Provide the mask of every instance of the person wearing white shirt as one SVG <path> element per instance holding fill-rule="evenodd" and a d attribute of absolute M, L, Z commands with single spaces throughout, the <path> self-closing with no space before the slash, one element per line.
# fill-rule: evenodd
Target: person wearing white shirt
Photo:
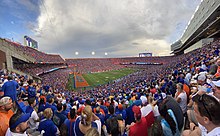
<path fill-rule="evenodd" d="M 175 95 L 175 98 L 176 100 L 179 104 L 183 112 L 183 114 L 185 114 L 187 110 L 187 95 L 185 91 L 183 89 L 183 84 L 181 83 L 179 83 L 175 86 L 177 87 L 177 91 Z"/>
<path fill-rule="evenodd" d="M 220 108 L 219 110 L 220 105 L 219 101 L 215 100 L 217 99 L 209 95 L 205 94 L 199 95 L 201 94 L 197 94 L 197 95 L 193 97 L 194 104 L 194 108 L 195 116 L 199 123 L 200 124 L 199 127 L 201 130 L 207 130 L 205 131 L 201 131 L 201 135 L 211 136 L 215 136 L 220 135 Z"/>
<path fill-rule="evenodd" d="M 38 129 L 39 124 L 40 120 L 38 115 L 34 108 L 34 107 L 36 104 L 36 99 L 34 98 L 29 98 L 28 101 L 29 106 L 27 106 L 26 111 L 26 113 L 30 113 L 29 126 L 32 131 L 36 131 L 34 130 Z"/>

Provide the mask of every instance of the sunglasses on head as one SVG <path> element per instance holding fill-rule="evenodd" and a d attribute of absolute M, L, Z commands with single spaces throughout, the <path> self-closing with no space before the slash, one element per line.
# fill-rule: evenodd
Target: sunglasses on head
<path fill-rule="evenodd" d="M 206 104 L 204 99 L 205 95 L 204 94 L 200 96 L 198 100 L 200 102 L 201 102 L 206 112 L 207 113 L 210 120 L 211 122 L 212 120 L 211 115 L 207 108 L 206 107 L 207 104 Z"/>

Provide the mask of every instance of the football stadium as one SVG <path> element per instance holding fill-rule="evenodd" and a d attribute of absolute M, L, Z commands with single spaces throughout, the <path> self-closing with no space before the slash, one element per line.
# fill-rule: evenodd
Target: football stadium
<path fill-rule="evenodd" d="M 0 136 L 11 136 L 18 135 L 25 136 L 29 135 L 36 136 L 73 136 L 149 136 L 215 136 L 220 135 L 220 61 L 219 57 L 220 39 L 220 0 L 202 0 L 194 12 L 187 26 L 178 40 L 170 44 L 169 55 L 164 56 L 156 55 L 151 51 L 142 50 L 138 52 L 137 56 L 129 55 L 119 56 L 111 56 L 106 51 L 104 57 L 95 57 L 95 52 L 92 53 L 93 57 L 67 57 L 59 52 L 65 45 L 60 45 L 56 53 L 52 53 L 46 52 L 41 50 L 43 45 L 31 36 L 26 35 L 22 36 L 23 43 L 0 35 L 0 121 Z M 50 16 L 48 9 L 44 1 L 40 0 L 41 7 L 47 14 L 51 26 L 56 20 Z M 58 43 L 63 39 L 59 37 L 59 40 L 51 40 L 50 42 Z M 133 42 L 133 49 L 140 44 Z M 154 45 L 155 50 L 163 50 L 158 47 Z M 77 55 L 82 52 L 74 52 Z M 10 23 L 14 25 L 15 21 Z"/>

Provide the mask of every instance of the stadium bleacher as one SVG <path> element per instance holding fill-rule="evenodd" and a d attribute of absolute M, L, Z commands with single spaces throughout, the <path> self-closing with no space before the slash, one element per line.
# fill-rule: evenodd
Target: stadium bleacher
<path fill-rule="evenodd" d="M 220 135 L 219 100 L 220 102 L 220 39 L 217 33 L 220 29 L 214 29 L 213 33 L 206 33 L 210 28 L 219 27 L 219 13 L 218 9 L 214 14 L 214 8 L 206 11 L 203 7 L 209 5 L 215 6 L 219 9 L 218 3 L 220 2 L 206 0 L 208 1 L 202 1 L 200 13 L 204 12 L 208 19 L 203 17 L 204 23 L 198 23 L 198 20 L 192 21 L 192 24 L 180 40 L 171 46 L 172 50 L 175 55 L 168 56 L 135 57 L 113 58 L 95 58 L 63 59 L 60 55 L 54 54 L 48 54 L 27 46 L 5 39 L 1 38 L 2 50 L 0 53 L 1 58 L 0 61 L 5 64 L 1 66 L 0 73 L 0 135 L 7 135 L 23 128 L 18 126 L 26 125 L 29 118 L 29 126 L 25 128 L 19 135 L 50 135 L 83 135 L 92 131 L 98 135 L 115 135 L 119 136 L 136 135 L 162 135 L 169 136 L 171 135 L 180 136 Z M 130 73 L 112 81 L 104 84 L 97 84 L 97 86 L 90 86 L 82 75 L 85 74 L 102 74 L 103 77 L 107 78 L 104 72 L 109 71 L 126 69 L 127 68 L 136 69 Z M 208 38 L 213 35 L 212 41 L 198 48 L 194 49 L 195 46 L 186 53 L 183 52 L 190 46 L 203 38 Z M 19 71 L 28 75 L 21 75 L 11 70 Z M 84 134 L 80 129 L 89 129 Z M 96 80 L 94 77 L 89 80 Z M 197 18 L 201 16 L 193 16 Z"/>
<path fill-rule="evenodd" d="M 102 107 L 103 116 L 110 119 L 108 116 L 118 115 L 122 115 L 120 118 L 125 121 L 125 125 L 131 128 L 130 123 L 135 121 L 134 115 L 132 108 L 138 106 L 144 109 L 145 105 L 143 97 L 147 97 L 149 104 L 154 104 L 155 100 L 162 100 L 170 97 L 174 97 L 173 105 L 179 106 L 181 112 L 181 108 L 176 101 L 178 92 L 176 89 L 175 85 L 181 83 L 189 87 L 193 87 L 195 81 L 199 84 L 201 79 L 200 75 L 205 72 L 209 80 L 219 79 L 219 68 L 217 68 L 213 75 L 207 73 L 212 70 L 211 66 L 215 64 L 219 59 L 220 40 L 218 39 L 202 47 L 183 55 L 165 57 L 129 58 L 116 58 L 94 59 L 69 59 L 61 63 L 60 58 L 57 62 L 49 57 L 44 60 L 51 63 L 27 63 L 17 59 L 13 59 L 14 63 L 14 68 L 37 75 L 38 73 L 43 82 L 33 82 L 24 76 L 19 76 L 15 73 L 8 73 L 2 69 L 0 83 L 4 92 L 0 94 L 1 95 L 6 92 L 4 84 L 12 81 L 11 78 L 14 78 L 13 82 L 19 83 L 20 88 L 14 98 L 19 100 L 17 106 L 19 111 L 19 107 L 24 112 L 28 112 L 27 108 L 30 108 L 25 100 L 28 99 L 29 104 L 32 97 L 35 99 L 41 98 L 40 102 L 37 104 L 38 110 L 46 111 L 47 106 L 54 110 L 54 114 L 57 114 L 56 109 L 60 110 L 60 105 L 67 105 L 65 112 L 62 113 L 65 119 L 69 118 L 68 113 L 72 108 L 70 107 L 77 107 L 73 119 L 77 120 L 77 115 L 81 116 L 81 108 L 88 104 L 95 108 Z M 78 76 L 83 73 L 101 72 L 111 70 L 120 69 L 125 67 L 123 63 L 130 67 L 134 67 L 139 70 L 107 84 L 97 86 L 90 89 L 73 91 L 65 89 L 68 82 L 69 73 L 77 72 L 76 80 L 81 80 L 78 82 L 83 82 L 82 78 Z M 165 113 L 161 114 L 162 107 L 158 102 L 157 108 L 145 116 L 146 118 L 152 114 L 155 117 L 161 115 L 162 118 L 166 120 Z M 187 129 L 187 120 L 185 121 L 178 120 L 181 124 L 176 124 L 176 128 L 179 129 L 176 133 L 181 134 L 183 129 Z M 115 109 L 111 115 L 108 115 L 106 110 L 108 106 Z M 149 62 L 153 62 L 149 65 L 134 65 L 138 63 L 136 62 L 144 64 Z M 198 87 L 198 91 L 209 89 L 204 89 L 205 85 L 202 87 Z M 189 130 L 185 130 L 182 134 L 188 134 Z M 189 95 L 195 91 L 190 88 Z M 126 136 L 126 130 L 123 129 L 122 133 Z M 184 115 L 175 115 L 176 119 Z M 103 121 L 106 125 L 109 122 L 103 119 Z M 37 50 L 29 50 L 31 52 L 37 52 Z M 163 131 L 163 128 L 156 131 Z M 56 123 L 54 119 L 51 123 Z M 62 129 L 58 125 L 57 129 Z M 155 65 L 154 63 L 157 63 L 161 65 Z M 189 77 L 187 75 L 189 74 L 193 74 Z M 99 117 L 97 113 L 97 118 L 99 121 Z M 62 133 L 68 130 L 62 130 Z M 195 76 L 199 76 L 196 78 L 192 78 Z M 9 77 L 7 82 L 7 75 Z M 33 91 L 36 93 L 29 93 Z M 37 133 L 39 131 L 33 130 Z M 7 98 L 3 97 L 2 100 Z M 71 67 L 73 65 L 75 69 Z M 209 92 L 203 92 L 208 94 Z M 219 99 L 217 94 L 216 97 Z M 193 126 L 197 127 L 196 124 Z M 22 50 L 26 52 L 27 50 Z M 210 85 L 212 89 L 214 88 Z M 48 106 L 53 104 L 53 106 Z M 136 112 L 137 109 L 133 111 Z M 143 114 L 140 109 L 141 114 Z"/>

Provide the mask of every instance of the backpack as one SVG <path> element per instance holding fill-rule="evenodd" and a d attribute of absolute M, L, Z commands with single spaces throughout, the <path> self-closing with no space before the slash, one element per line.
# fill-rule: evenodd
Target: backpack
<path fill-rule="evenodd" d="M 55 125 L 58 127 L 60 126 L 60 119 L 55 113 L 52 119 Z"/>

